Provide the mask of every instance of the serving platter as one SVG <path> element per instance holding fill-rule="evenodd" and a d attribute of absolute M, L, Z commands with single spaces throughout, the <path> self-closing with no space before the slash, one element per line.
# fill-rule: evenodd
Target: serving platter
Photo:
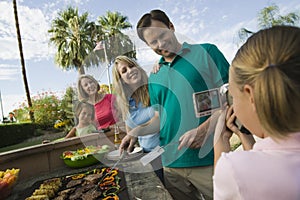
<path fill-rule="evenodd" d="M 65 164 L 69 167 L 74 168 L 80 168 L 89 166 L 93 165 L 97 163 L 100 163 L 102 159 L 105 155 L 105 153 L 99 153 L 97 154 L 89 155 L 85 158 L 80 160 L 76 160 L 72 161 L 71 159 L 65 159 L 63 160 Z"/>
<path fill-rule="evenodd" d="M 140 147 L 135 147 L 133 151 L 131 152 L 126 154 L 122 160 L 125 161 L 132 160 L 139 157 L 143 154 L 143 149 Z M 120 159 L 120 152 L 119 150 L 115 150 L 110 152 L 106 155 L 106 159 L 113 161 L 116 161 Z"/>
<path fill-rule="evenodd" d="M 74 168 L 80 168 L 90 166 L 101 162 L 101 161 L 105 156 L 108 152 L 109 150 L 110 149 L 105 146 L 97 146 L 99 147 L 91 146 L 86 146 L 88 147 L 78 149 L 74 151 L 66 151 L 62 153 L 61 157 L 66 165 L 69 167 Z"/>

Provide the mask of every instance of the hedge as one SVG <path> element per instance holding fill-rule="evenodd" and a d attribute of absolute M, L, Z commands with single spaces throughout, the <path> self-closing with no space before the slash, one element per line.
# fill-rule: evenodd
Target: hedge
<path fill-rule="evenodd" d="M 17 144 L 24 141 L 25 140 L 34 136 L 35 136 L 35 129 L 36 125 L 32 123 L 8 123 L 4 124 L 0 124 L 0 148 L 8 146 Z"/>

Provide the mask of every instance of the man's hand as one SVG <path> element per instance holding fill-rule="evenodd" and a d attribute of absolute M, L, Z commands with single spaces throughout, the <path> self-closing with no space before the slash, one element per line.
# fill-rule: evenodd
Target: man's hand
<path fill-rule="evenodd" d="M 132 152 L 134 148 L 134 146 L 137 141 L 137 137 L 134 137 L 127 134 L 122 140 L 122 141 L 119 148 L 120 154 L 121 155 L 125 149 L 126 150 L 128 151 L 126 152 Z"/>
<path fill-rule="evenodd" d="M 198 134 L 198 128 L 196 128 L 186 132 L 185 134 L 180 137 L 179 142 L 178 150 L 180 150 L 185 146 L 191 148 L 200 148 L 205 137 L 206 133 L 202 134 L 199 132 Z"/>
<path fill-rule="evenodd" d="M 204 122 L 198 127 L 186 132 L 186 133 L 179 138 L 179 143 L 178 150 L 180 150 L 185 146 L 191 148 L 200 148 L 205 141 L 206 139 L 209 135 L 207 134 L 213 133 L 215 129 L 216 124 L 221 113 L 221 111 L 217 111 L 208 119 Z"/>
<path fill-rule="evenodd" d="M 209 124 L 209 120 L 207 120 L 207 121 L 203 123 L 198 127 L 186 132 L 186 133 L 179 138 L 179 145 L 178 150 L 180 150 L 185 146 L 191 148 L 200 148 L 204 141 L 205 140 Z"/>

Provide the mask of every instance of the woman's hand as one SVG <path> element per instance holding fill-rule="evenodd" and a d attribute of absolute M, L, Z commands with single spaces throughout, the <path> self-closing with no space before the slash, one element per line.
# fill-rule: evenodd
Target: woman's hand
<path fill-rule="evenodd" d="M 126 150 L 128 151 L 126 152 L 132 152 L 134 148 L 134 146 L 137 141 L 137 137 L 133 137 L 133 136 L 127 134 L 122 140 L 119 148 L 120 154 L 121 155 L 125 149 Z"/>
<path fill-rule="evenodd" d="M 160 62 L 156 62 L 153 67 L 153 68 L 151 72 L 155 74 L 160 70 L 161 66 L 159 63 Z"/>

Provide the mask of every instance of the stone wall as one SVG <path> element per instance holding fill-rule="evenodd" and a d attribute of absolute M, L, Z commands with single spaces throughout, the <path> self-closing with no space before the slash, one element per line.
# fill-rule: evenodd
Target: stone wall
<path fill-rule="evenodd" d="M 82 147 L 90 145 L 102 145 L 106 144 L 114 148 L 111 138 L 106 137 L 106 135 L 97 133 L 93 133 L 86 136 L 81 137 L 77 137 L 51 142 L 46 144 L 42 144 L 24 148 L 6 152 L 0 154 L 0 170 L 4 170 L 14 168 L 20 168 L 19 181 L 23 181 L 32 177 L 54 172 L 60 170 L 65 170 L 68 168 L 60 157 L 64 151 L 71 150 L 75 150 Z"/>

